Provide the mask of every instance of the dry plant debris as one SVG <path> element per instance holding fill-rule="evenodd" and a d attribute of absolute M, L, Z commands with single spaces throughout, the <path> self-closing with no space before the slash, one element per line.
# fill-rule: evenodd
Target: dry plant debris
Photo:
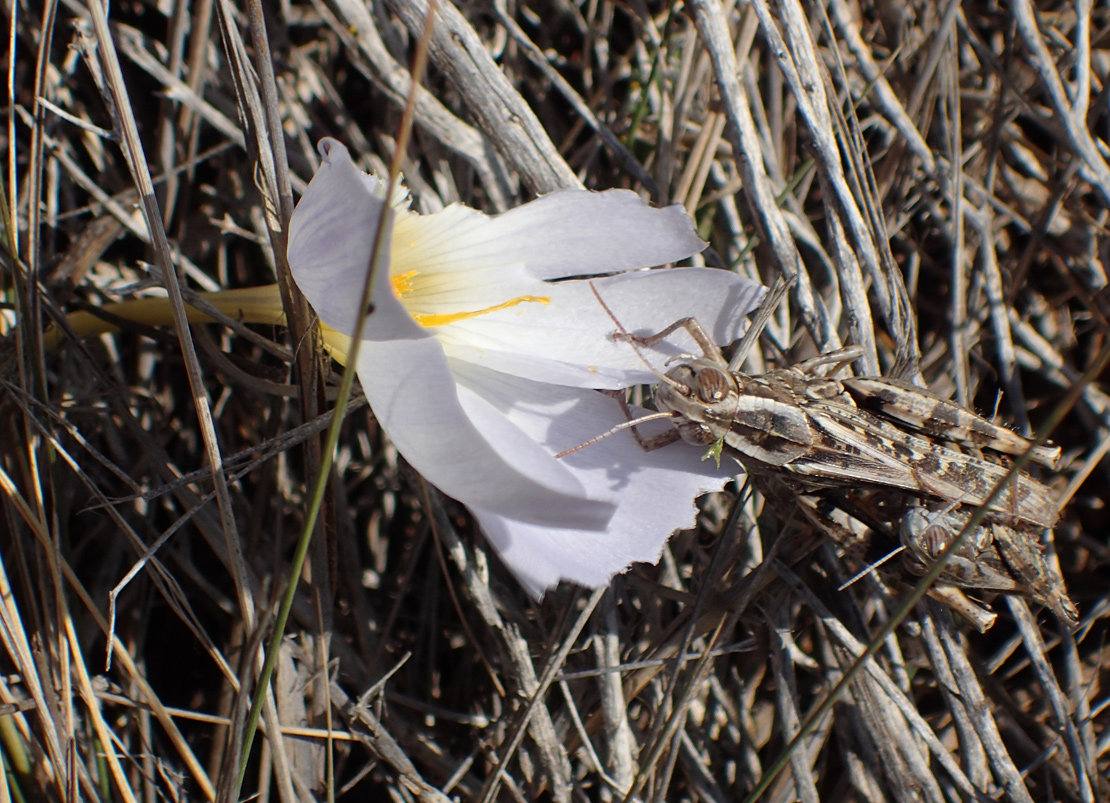
<path fill-rule="evenodd" d="M 403 168 L 420 209 L 460 200 L 496 213 L 558 186 L 631 187 L 657 203 L 682 202 L 713 246 L 704 259 L 764 281 L 796 272 L 798 281 L 764 338 L 764 356 L 776 365 L 850 342 L 862 345 L 871 375 L 916 365 L 934 390 L 1031 432 L 1065 399 L 1075 402 L 1052 436 L 1067 460 L 1053 487 L 1065 510 L 1049 554 L 1059 562 L 1083 618 L 1074 634 L 1017 598 L 993 599 L 999 622 L 983 636 L 933 602 L 921 602 L 789 753 L 786 748 L 909 591 L 866 577 L 838 592 L 846 569 L 830 545 L 796 565 L 783 545 L 808 534 L 739 479 L 731 495 L 706 500 L 699 530 L 674 537 L 659 567 L 639 566 L 602 594 L 566 587 L 535 605 L 487 552 L 464 512 L 405 468 L 362 404 L 351 407 L 327 500 L 238 795 L 257 799 L 530 800 L 733 800 L 749 794 L 782 761 L 762 800 L 1100 800 L 1110 796 L 1107 508 L 1110 405 L 1102 372 L 1108 335 L 1110 12 L 1104 4 L 886 2 L 541 2 L 439 5 L 425 88 L 414 89 L 407 65 L 424 30 L 425 1 L 191 2 L 4 2 L 8 30 L 2 266 L 0 615 L 3 799 L 231 799 L 239 788 L 243 722 L 320 459 L 335 371 L 312 350 L 304 301 L 290 296 L 291 329 L 212 324 L 179 332 L 121 321 L 123 333 L 45 348 L 41 332 L 68 313 L 149 294 L 171 267 L 183 293 L 264 284 L 284 277 L 284 223 L 316 164 L 315 141 L 334 135 L 372 169 L 390 161 L 406 96 L 415 91 L 415 131 Z M 108 666 L 110 600 L 117 604 Z"/>

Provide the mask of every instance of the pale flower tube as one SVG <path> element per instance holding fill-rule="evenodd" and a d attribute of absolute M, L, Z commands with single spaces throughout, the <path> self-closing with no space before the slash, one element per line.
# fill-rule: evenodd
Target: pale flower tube
<path fill-rule="evenodd" d="M 618 403 L 594 389 L 617 389 L 659 380 L 628 345 L 611 338 L 616 327 L 586 281 L 559 279 L 605 275 L 592 283 L 627 331 L 651 333 L 686 315 L 697 318 L 717 343 L 726 344 L 741 334 L 745 316 L 760 300 L 764 288 L 729 272 L 707 269 L 635 270 L 687 258 L 704 247 L 680 206 L 654 210 L 629 191 L 588 192 L 565 189 L 493 218 L 458 204 L 431 215 L 417 215 L 398 197 L 391 203 L 395 216 L 374 288 L 373 311 L 365 321 L 356 371 L 376 418 L 406 460 L 430 482 L 471 509 L 503 561 L 530 592 L 537 597 L 563 579 L 596 588 L 636 561 L 656 562 L 669 535 L 695 525 L 696 496 L 721 489 L 735 470 L 702 460 L 700 449 L 682 443 L 645 453 L 627 431 L 559 459 L 554 457 L 623 421 Z M 341 143 L 326 138 L 318 145 L 323 161 L 292 217 L 288 254 L 295 280 L 326 325 L 348 336 L 353 333 L 377 224 L 386 207 L 384 181 L 360 172 Z M 694 344 L 679 342 L 650 351 L 656 368 Z"/>

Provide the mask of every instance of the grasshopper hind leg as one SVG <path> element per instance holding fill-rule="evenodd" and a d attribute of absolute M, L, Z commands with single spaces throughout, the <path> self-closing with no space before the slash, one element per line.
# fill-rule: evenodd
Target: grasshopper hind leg
<path fill-rule="evenodd" d="M 1022 580 L 1030 597 L 1050 608 L 1060 621 L 1072 629 L 1079 623 L 1079 614 L 1067 591 L 1064 580 L 1045 554 L 1045 548 L 1031 532 L 1006 528 L 1006 537 L 996 537 L 996 542 L 1003 559 Z"/>

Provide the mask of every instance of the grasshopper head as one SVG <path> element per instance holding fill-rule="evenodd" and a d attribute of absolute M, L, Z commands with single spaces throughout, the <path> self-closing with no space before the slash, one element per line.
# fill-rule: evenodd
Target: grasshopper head
<path fill-rule="evenodd" d="M 729 372 L 717 364 L 704 360 L 695 360 L 675 366 L 666 375 L 667 380 L 660 385 L 656 394 L 656 404 L 659 409 L 677 414 L 676 427 L 684 440 L 699 445 L 710 445 L 720 440 L 728 433 L 736 407 L 738 395 L 735 380 Z"/>

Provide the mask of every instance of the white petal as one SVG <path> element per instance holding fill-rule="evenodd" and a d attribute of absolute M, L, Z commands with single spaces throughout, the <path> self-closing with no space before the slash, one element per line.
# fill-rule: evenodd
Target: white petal
<path fill-rule="evenodd" d="M 630 344 L 612 339 L 617 327 L 596 297 L 600 296 L 626 331 L 643 335 L 654 334 L 682 317 L 695 318 L 715 343 L 725 345 L 737 339 L 746 327 L 746 316 L 762 299 L 764 288 L 731 272 L 704 268 L 679 268 L 667 270 L 641 271 L 593 280 L 596 296 L 587 281 L 548 283 L 527 290 L 521 283 L 513 284 L 511 293 L 546 293 L 550 300 L 548 304 L 523 304 L 440 327 L 436 333 L 450 357 L 530 379 L 573 386 L 611 389 L 658 381 Z M 700 350 L 688 333 L 679 331 L 642 353 L 656 370 L 665 372 L 667 359 L 680 354 L 700 354 Z"/>
<path fill-rule="evenodd" d="M 701 461 L 704 449 L 679 442 L 651 452 L 644 452 L 629 432 L 620 432 L 561 459 L 594 496 L 615 500 L 618 509 L 603 532 L 570 526 L 540 526 L 472 505 L 471 507 L 499 556 L 535 597 L 564 579 L 591 587 L 601 586 L 636 561 L 656 562 L 666 541 L 675 530 L 693 528 L 697 517 L 696 496 L 721 489 L 735 472 L 735 463 L 718 468 L 712 460 Z M 460 381 L 480 394 L 501 396 L 510 385 L 517 399 L 507 415 L 548 449 L 562 452 L 624 421 L 617 402 L 597 392 L 532 383 L 469 367 L 460 372 Z"/>
<path fill-rule="evenodd" d="M 287 252 L 295 281 L 325 323 L 348 336 L 353 333 L 359 312 L 358 306 L 370 261 L 375 231 L 384 208 L 384 188 L 379 181 L 365 174 L 354 165 L 345 146 L 330 137 L 320 140 L 318 148 L 323 161 L 293 213 Z M 388 268 L 391 234 L 388 228 L 373 293 L 374 310 L 365 323 L 364 337 L 425 337 L 429 334 L 415 323 L 393 294 Z"/>
<path fill-rule="evenodd" d="M 476 506 L 537 523 L 566 523 L 589 529 L 605 527 L 614 506 L 605 500 L 589 501 L 579 478 L 526 435 L 498 409 L 511 402 L 487 395 L 481 398 L 464 388 L 457 387 L 441 348 L 432 338 L 419 340 L 367 341 L 362 344 L 358 364 L 358 375 L 377 419 L 406 460 L 440 490 L 467 505 Z"/>
<path fill-rule="evenodd" d="M 600 193 L 569 189 L 557 191 L 492 218 L 466 207 L 453 206 L 433 215 L 406 219 L 393 245 L 399 262 L 394 269 L 394 274 L 416 269 L 428 273 L 464 271 L 523 264 L 534 277 L 545 279 L 612 273 L 673 262 L 700 252 L 706 246 L 694 232 L 693 222 L 678 204 L 660 210 L 650 207 L 629 190 L 611 190 Z"/>

